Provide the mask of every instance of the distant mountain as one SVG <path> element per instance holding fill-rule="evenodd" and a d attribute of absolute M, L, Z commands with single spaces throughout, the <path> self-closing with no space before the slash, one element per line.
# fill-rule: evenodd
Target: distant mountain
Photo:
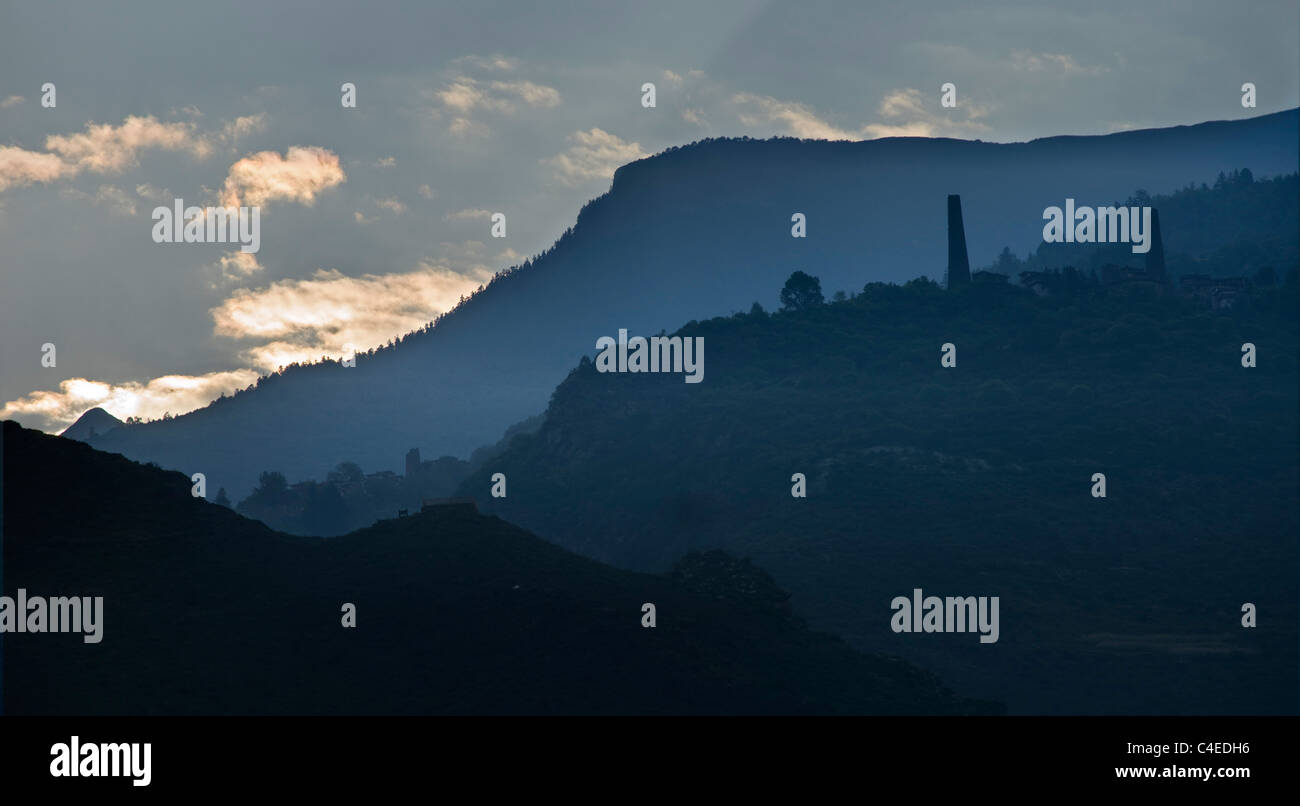
<path fill-rule="evenodd" d="M 998 711 L 995 705 L 956 699 L 927 674 L 902 661 L 861 655 L 830 636 L 809 631 L 790 611 L 786 595 L 753 565 L 718 554 L 688 556 L 666 577 L 622 571 L 570 554 L 498 519 L 453 507 L 385 522 L 341 538 L 293 538 L 191 496 L 188 478 L 7 423 L 3 423 L 4 595 L 104 597 L 101 642 L 85 644 L 80 634 L 5 634 L 3 707 L 7 714 L 340 713 L 960 713 Z M 656 604 L 657 626 L 642 628 L 642 604 Z M 343 603 L 356 605 L 356 628 L 341 626 Z"/>
<path fill-rule="evenodd" d="M 860 142 L 713 140 L 676 148 L 618 169 L 609 192 L 583 207 L 575 225 L 551 249 L 494 282 L 432 328 L 410 335 L 395 348 L 360 357 L 354 369 L 332 364 L 293 369 L 264 380 L 254 389 L 174 420 L 124 428 L 94 439 L 95 446 L 190 473 L 205 472 L 210 488 L 225 487 L 236 501 L 247 495 L 262 470 L 279 470 L 291 481 L 321 477 L 339 461 L 353 461 L 365 468 L 399 470 L 407 448 L 462 457 L 498 439 L 507 427 L 543 410 L 556 384 L 598 338 L 625 328 L 644 335 L 760 302 L 771 307 L 784 279 L 797 268 L 820 276 L 828 294 L 872 281 L 900 281 L 923 274 L 942 277 L 946 260 L 944 199 L 949 192 L 962 195 L 972 265 L 988 264 L 1004 245 L 1024 254 L 1040 243 L 1043 209 L 1071 198 L 1097 205 L 1122 200 L 1139 187 L 1156 194 L 1196 182 L 1213 182 L 1220 172 L 1249 167 L 1259 178 L 1297 171 L 1297 109 L 1250 119 L 1090 137 L 1054 137 L 1013 145 L 912 137 Z M 807 215 L 807 238 L 791 238 L 791 216 L 797 212 Z"/>
<path fill-rule="evenodd" d="M 991 282 L 946 292 L 930 282 L 867 286 L 852 299 L 782 314 L 755 312 L 693 323 L 679 332 L 705 342 L 705 382 L 687 385 L 679 375 L 601 373 L 586 359 L 559 385 L 538 431 L 520 436 L 466 480 L 458 494 L 477 497 L 481 507 L 571 549 L 623 567 L 660 572 L 684 552 L 715 549 L 744 554 L 771 572 L 814 626 L 834 632 L 861 650 L 896 654 L 933 670 L 971 695 L 998 699 L 1017 713 L 1294 713 L 1297 654 L 1300 341 L 1297 274 L 1292 266 L 1285 284 L 1249 289 L 1225 312 L 1144 282 L 1102 287 L 1075 273 L 1058 294 L 1042 297 L 1018 285 Z M 968 635 L 920 635 L 892 632 L 890 601 L 917 588 L 941 596 L 1000 596 L 1002 628 L 997 644 L 982 645 Z M 1243 628 L 1244 603 L 1276 617 Z M 507 497 L 489 495 L 497 472 L 509 480 Z M 939 363 L 944 343 L 954 345 L 955 367 Z M 1105 498 L 1096 497 L 1098 472 L 1105 475 Z"/>
<path fill-rule="evenodd" d="M 62 432 L 60 436 L 70 439 L 86 442 L 93 440 L 96 436 L 101 436 L 122 425 L 122 421 L 101 408 L 97 407 L 87 411 L 74 423 Z"/>

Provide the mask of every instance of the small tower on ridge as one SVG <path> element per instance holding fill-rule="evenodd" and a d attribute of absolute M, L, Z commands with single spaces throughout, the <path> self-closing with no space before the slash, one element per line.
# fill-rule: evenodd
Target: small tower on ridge
<path fill-rule="evenodd" d="M 971 281 L 969 264 L 962 213 L 960 195 L 953 194 L 948 196 L 948 255 L 947 284 L 949 289 L 964 285 L 969 285 Z"/>

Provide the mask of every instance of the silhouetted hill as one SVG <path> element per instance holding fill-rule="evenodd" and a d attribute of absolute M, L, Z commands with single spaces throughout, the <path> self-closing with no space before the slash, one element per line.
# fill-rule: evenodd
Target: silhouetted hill
<path fill-rule="evenodd" d="M 1005 701 L 1012 711 L 1055 713 L 1294 713 L 1297 669 L 1297 289 L 1294 269 L 1286 286 L 1257 289 L 1222 314 L 1144 283 L 1104 288 L 1082 284 L 1067 296 L 1040 297 L 1013 284 L 973 285 L 952 293 L 920 280 L 903 286 L 871 284 L 849 301 L 774 315 L 757 312 L 690 324 L 679 333 L 705 339 L 705 381 L 687 385 L 680 375 L 602 373 L 586 358 L 557 389 L 540 430 L 520 437 L 461 486 L 482 507 L 574 550 L 625 567 L 660 571 L 683 552 L 713 548 L 744 553 L 769 570 L 811 622 L 868 651 L 889 651 L 935 669 L 955 687 Z M 916 588 L 938 595 L 1000 595 L 1002 630 L 998 643 L 983 646 L 967 635 L 894 634 L 889 601 Z M 1252 630 L 1241 627 L 1241 605 L 1249 602 L 1274 616 Z M 490 498 L 492 472 L 508 478 L 508 497 Z M 794 473 L 807 476 L 807 499 L 791 497 Z M 943 343 L 956 345 L 957 366 L 940 366 Z M 1107 475 L 1107 497 L 1093 498 L 1093 473 Z M 1258 367 L 1241 365 L 1246 341 L 1257 349 Z"/>
<path fill-rule="evenodd" d="M 353 461 L 368 469 L 398 469 L 406 449 L 418 445 L 429 455 L 465 455 L 498 439 L 506 427 L 540 411 L 565 372 L 602 337 L 622 328 L 645 335 L 688 321 L 774 302 L 782 281 L 797 268 L 820 276 L 828 293 L 874 281 L 899 281 L 920 275 L 941 276 L 945 265 L 944 195 L 962 194 L 972 266 L 990 262 L 1004 245 L 1024 254 L 1040 241 L 1043 209 L 1070 197 L 1100 205 L 1124 197 L 1137 187 L 1156 193 L 1214 179 L 1220 172 L 1248 166 L 1260 177 L 1297 171 L 1297 111 L 1293 110 L 1252 119 L 1091 137 L 1057 137 L 1012 144 L 907 137 L 863 142 L 711 140 L 679 148 L 624 166 L 615 174 L 610 191 L 583 207 L 575 225 L 547 252 L 497 280 L 435 327 L 408 337 L 396 348 L 361 357 L 353 369 L 331 364 L 296 369 L 263 381 L 258 388 L 174 420 L 121 429 L 95 440 L 98 447 L 187 472 L 205 472 L 210 488 L 225 487 L 236 501 L 248 494 L 262 470 L 280 470 L 290 481 L 319 477 L 340 461 Z M 791 238 L 791 215 L 806 214 L 808 238 Z"/>
<path fill-rule="evenodd" d="M 790 612 L 785 596 L 754 566 L 719 554 L 686 557 L 669 577 L 621 571 L 569 553 L 495 518 L 453 508 L 394 520 L 336 539 L 290 537 L 190 496 L 186 477 L 3 423 L 4 593 L 14 597 L 21 586 L 32 596 L 104 596 L 103 642 L 86 645 L 79 634 L 7 634 L 4 639 L 4 705 L 8 714 L 57 713 L 713 713 L 942 712 L 988 710 L 988 705 L 955 700 L 929 675 L 902 661 L 862 656 L 832 637 L 808 631 Z M 656 603 L 658 625 L 648 630 L 640 625 L 642 602 Z M 357 605 L 357 627 L 344 630 L 339 609 L 345 601 Z"/>
<path fill-rule="evenodd" d="M 77 421 L 59 434 L 65 438 L 88 442 L 97 436 L 103 435 L 124 423 L 100 407 L 95 407 L 82 414 Z"/>

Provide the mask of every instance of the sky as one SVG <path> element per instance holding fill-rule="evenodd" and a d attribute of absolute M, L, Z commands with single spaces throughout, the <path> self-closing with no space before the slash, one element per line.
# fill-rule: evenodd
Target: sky
<path fill-rule="evenodd" d="M 1293 0 L 1229 4 L 1216 0 L 1173 2 L 847 2 L 461 3 L 223 2 L 219 4 L 0 2 L 0 418 L 56 432 L 92 406 L 146 419 L 193 410 L 284 364 L 367 349 L 427 323 L 499 271 L 547 248 L 574 221 L 582 204 L 606 191 L 617 166 L 700 138 L 749 135 L 859 140 L 893 136 L 936 136 L 1011 142 L 1061 134 L 1090 134 L 1250 117 L 1300 106 L 1300 6 Z M 261 249 L 250 255 L 227 243 L 154 243 L 152 210 L 180 199 L 187 205 L 254 204 L 260 211 Z M 1242 108 L 1241 85 L 1255 83 L 1257 108 Z M 491 237 L 493 212 L 506 215 L 506 238 Z M 956 107 L 940 106 L 941 86 L 955 84 Z M 355 85 L 355 109 L 341 104 L 344 83 Z M 655 84 L 655 107 L 642 105 L 646 82 Z M 45 84 L 54 83 L 54 107 L 42 105 Z"/>

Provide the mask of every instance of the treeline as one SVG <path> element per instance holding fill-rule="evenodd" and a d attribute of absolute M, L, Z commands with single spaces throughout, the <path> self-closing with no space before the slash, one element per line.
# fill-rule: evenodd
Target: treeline
<path fill-rule="evenodd" d="M 263 471 L 254 490 L 233 508 L 242 515 L 262 522 L 279 531 L 303 535 L 335 536 L 367 526 L 383 519 L 397 517 L 404 509 L 409 515 L 418 512 L 425 500 L 450 497 L 468 475 L 504 449 L 515 436 L 534 432 L 541 424 L 543 416 L 539 415 L 510 427 L 498 443 L 478 449 L 466 460 L 445 456 L 423 462 L 412 475 L 401 475 L 388 471 L 367 474 L 356 462 L 342 462 L 328 472 L 324 480 L 307 480 L 290 484 L 283 473 L 273 470 Z M 223 489 L 219 491 L 216 503 L 230 506 Z"/>
<path fill-rule="evenodd" d="M 1168 272 L 1175 282 L 1179 276 L 1192 274 L 1251 277 L 1258 285 L 1284 281 L 1300 261 L 1300 233 L 1295 223 L 1300 213 L 1300 175 L 1292 174 L 1258 181 L 1248 168 L 1220 173 L 1214 184 L 1189 185 L 1172 193 L 1153 196 L 1140 189 L 1118 206 L 1151 206 L 1159 210 Z M 995 261 L 982 269 L 1006 275 L 1014 282 L 1022 272 L 1061 270 L 1068 266 L 1087 275 L 1096 275 L 1105 264 L 1142 267 L 1145 255 L 1132 253 L 1131 244 L 1042 243 L 1022 260 L 1006 246 Z"/>

